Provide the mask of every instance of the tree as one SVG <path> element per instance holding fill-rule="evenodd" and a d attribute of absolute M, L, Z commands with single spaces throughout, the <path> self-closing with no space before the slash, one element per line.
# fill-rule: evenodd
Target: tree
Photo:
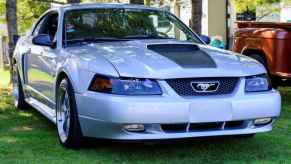
<path fill-rule="evenodd" d="M 277 5 L 273 5 L 274 3 L 283 2 L 287 2 L 291 0 L 232 0 L 236 10 L 236 12 L 241 13 L 256 13 L 256 20 L 259 21 L 265 17 L 271 14 L 278 13 L 280 12 L 281 8 L 279 4 Z M 257 10 L 257 7 L 260 6 L 259 10 Z"/>
<path fill-rule="evenodd" d="M 23 33 L 27 31 L 32 25 L 45 11 L 49 9 L 51 4 L 52 0 L 18 0 L 17 5 L 17 13 L 18 23 L 19 27 L 18 28 L 20 33 Z"/>
<path fill-rule="evenodd" d="M 14 39 L 13 40 L 14 35 L 18 35 L 17 20 L 17 4 L 16 6 L 17 0 L 6 0 L 6 21 L 7 25 L 8 39 L 8 49 L 10 65 L 10 74 L 12 75 L 12 68 L 13 64 L 12 57 L 15 46 Z M 12 76 L 10 77 L 12 78 Z"/>
<path fill-rule="evenodd" d="M 201 33 L 202 24 L 201 26 L 202 16 L 202 0 L 191 0 L 192 9 L 191 12 L 191 17 L 190 26 L 193 30 L 194 31 L 198 34 L 202 34 Z"/>
<path fill-rule="evenodd" d="M 290 6 L 291 4 L 291 0 L 283 0 L 284 4 Z"/>
<path fill-rule="evenodd" d="M 253 11 L 255 11 L 257 6 L 262 5 L 269 5 L 275 3 L 281 2 L 283 0 L 232 0 L 233 3 L 237 12 L 243 12 L 248 10 Z M 288 1 L 290 0 L 286 0 Z"/>
<path fill-rule="evenodd" d="M 18 0 L 17 3 L 17 16 L 18 32 L 21 33 L 25 32 L 28 28 L 30 28 L 33 23 L 36 19 L 48 9 L 50 8 L 50 5 L 53 0 Z M 0 16 L 6 14 L 6 3 L 2 0 L 0 0 Z M 0 17 L 0 23 L 6 23 L 6 18 L 4 18 L 4 19 Z M 5 0 L 11 3 L 16 3 L 16 1 L 12 2 L 14 1 Z"/>
<path fill-rule="evenodd" d="M 5 1 L 4 0 L 0 0 L 0 24 L 3 24 L 5 21 L 6 20 L 5 17 L 1 17 L 5 15 L 6 10 Z M 0 36 L 4 34 L 4 30 L 2 29 L 0 29 Z"/>
<path fill-rule="evenodd" d="M 5 14 L 6 10 L 6 8 L 5 4 L 6 4 L 4 0 L 0 0 L 0 14 L 1 16 Z M 1 23 L 3 21 L 1 18 Z"/>

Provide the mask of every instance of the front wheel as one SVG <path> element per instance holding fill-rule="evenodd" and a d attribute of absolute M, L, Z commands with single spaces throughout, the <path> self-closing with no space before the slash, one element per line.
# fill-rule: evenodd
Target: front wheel
<path fill-rule="evenodd" d="M 77 111 L 75 100 L 75 97 L 73 93 L 73 88 L 71 84 L 67 78 L 62 79 L 59 84 L 57 89 L 56 110 L 56 120 L 58 136 L 60 142 L 64 147 L 76 149 L 80 147 L 81 143 L 82 137 L 79 121 Z"/>

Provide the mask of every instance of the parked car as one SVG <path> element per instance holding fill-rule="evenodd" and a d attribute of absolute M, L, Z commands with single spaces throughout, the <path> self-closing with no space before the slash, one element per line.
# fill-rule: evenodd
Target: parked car
<path fill-rule="evenodd" d="M 291 23 L 282 23 L 260 22 L 238 22 L 237 24 L 238 28 L 234 35 L 234 41 L 233 50 L 255 59 L 264 65 L 268 71 L 272 78 L 273 85 L 276 86 L 280 85 L 281 80 L 291 80 L 291 54 L 290 56 L 291 48 Z"/>
<path fill-rule="evenodd" d="M 209 47 L 202 42 L 199 37 L 177 18 L 169 12 L 144 6 L 120 4 L 81 4 L 79 5 L 68 5 L 49 10 L 40 18 L 27 35 L 19 39 L 14 55 L 13 93 L 15 98 L 15 106 L 22 109 L 28 104 L 34 107 L 51 121 L 56 124 L 59 140 L 62 145 L 69 148 L 75 148 L 80 146 L 83 137 L 91 137 L 121 140 L 138 140 L 173 139 L 212 136 L 237 135 L 252 136 L 257 133 L 271 131 L 274 121 L 280 116 L 281 102 L 280 94 L 271 87 L 265 68 L 253 59 L 231 52 Z"/>

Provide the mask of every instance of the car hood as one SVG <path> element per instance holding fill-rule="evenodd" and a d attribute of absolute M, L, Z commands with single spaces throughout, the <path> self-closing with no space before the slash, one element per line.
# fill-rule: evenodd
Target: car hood
<path fill-rule="evenodd" d="M 265 73 L 266 72 L 263 66 L 254 60 L 244 56 L 228 51 L 218 49 L 203 45 L 198 45 L 188 42 L 184 42 L 172 40 L 138 40 L 134 41 L 110 42 L 98 43 L 94 43 L 78 46 L 67 47 L 66 50 L 68 53 L 73 54 L 84 60 L 90 59 L 87 69 L 93 72 L 100 69 L 100 59 L 105 60 L 111 64 L 120 76 L 125 77 L 147 78 L 162 79 L 196 77 L 209 77 L 230 76 L 234 77 L 248 76 Z M 99 74 L 103 72 L 95 72 Z"/>

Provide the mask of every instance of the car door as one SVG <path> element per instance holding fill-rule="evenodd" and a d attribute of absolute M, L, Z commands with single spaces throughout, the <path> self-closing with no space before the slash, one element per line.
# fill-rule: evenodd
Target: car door
<path fill-rule="evenodd" d="M 56 50 L 54 47 L 48 46 L 37 45 L 32 42 L 33 38 L 39 35 L 48 34 L 53 41 L 56 42 L 55 38 L 56 38 L 58 23 L 58 12 L 50 12 L 43 17 L 38 23 L 33 32 L 31 36 L 31 44 L 29 53 L 27 55 L 27 60 L 28 65 L 27 72 L 27 77 L 28 85 L 32 92 L 31 96 L 44 104 L 45 104 L 51 108 L 54 108 L 54 78 L 56 70 Z"/>

